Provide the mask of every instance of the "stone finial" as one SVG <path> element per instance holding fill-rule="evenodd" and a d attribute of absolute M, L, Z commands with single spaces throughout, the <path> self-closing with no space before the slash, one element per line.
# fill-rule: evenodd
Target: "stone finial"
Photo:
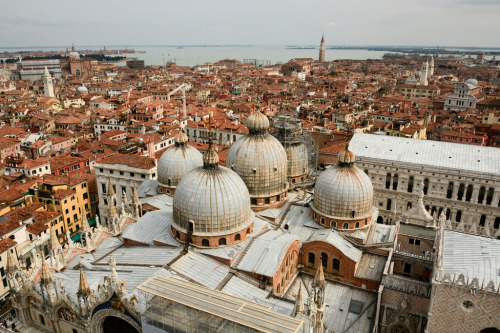
<path fill-rule="evenodd" d="M 112 199 L 111 199 L 109 203 L 109 217 L 112 218 L 116 217 L 117 215 L 116 209 L 114 203 Z"/>
<path fill-rule="evenodd" d="M 88 233 L 91 231 L 88 219 L 87 218 L 86 213 L 84 209 L 82 209 L 82 224 L 81 228 L 82 232 L 87 234 Z"/>
<path fill-rule="evenodd" d="M 108 196 L 110 197 L 115 196 L 115 192 L 113 187 L 111 183 L 111 179 L 109 179 L 108 186 Z"/>

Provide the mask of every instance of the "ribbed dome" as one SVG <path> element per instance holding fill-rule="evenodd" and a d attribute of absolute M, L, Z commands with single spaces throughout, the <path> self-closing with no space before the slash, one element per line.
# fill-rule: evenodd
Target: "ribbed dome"
<path fill-rule="evenodd" d="M 285 147 L 288 160 L 287 177 L 295 177 L 303 175 L 309 173 L 309 157 L 307 149 L 304 144 L 300 143 L 296 143 L 294 144 L 290 144 Z"/>
<path fill-rule="evenodd" d="M 285 149 L 277 139 L 267 133 L 263 135 L 248 135 L 240 138 L 231 146 L 226 159 L 226 166 L 232 169 L 242 178 L 246 185 L 251 196 L 262 196 L 277 195 L 287 190 L 287 157 Z"/>
<path fill-rule="evenodd" d="M 246 124 L 247 129 L 248 128 L 250 133 L 266 133 L 269 128 L 270 124 L 268 119 L 264 114 L 259 111 L 257 111 L 248 117 Z"/>
<path fill-rule="evenodd" d="M 183 177 L 176 189 L 173 202 L 173 210 L 174 224 L 187 231 L 190 220 L 194 225 L 193 235 L 206 235 L 211 236 L 226 235 L 232 232 L 242 230 L 250 225 L 253 219 L 253 213 L 250 207 L 250 199 L 248 191 L 244 183 L 236 173 L 225 167 L 221 166 L 214 168 L 204 166 L 191 171 Z"/>
<path fill-rule="evenodd" d="M 314 200 L 313 207 L 315 211 L 324 215 L 345 220 L 366 218 L 372 215 L 373 209 L 373 186 L 368 176 L 361 170 L 350 162 L 354 155 L 347 151 L 344 155 L 344 162 L 339 161 L 339 165 L 327 169 L 317 179 L 314 190 Z"/>
<path fill-rule="evenodd" d="M 175 144 L 164 152 L 159 160 L 157 168 L 158 176 L 158 182 L 166 186 L 173 187 L 177 186 L 181 179 L 190 171 L 198 167 L 203 166 L 203 156 L 197 149 L 186 144 L 187 138 L 185 134 L 180 131 L 174 138 Z"/>

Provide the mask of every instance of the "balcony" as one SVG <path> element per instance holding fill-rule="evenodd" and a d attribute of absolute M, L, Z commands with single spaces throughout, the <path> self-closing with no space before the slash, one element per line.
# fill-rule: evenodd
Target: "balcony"
<path fill-rule="evenodd" d="M 53 195 L 55 195 L 55 191 L 51 191 L 45 188 L 40 188 L 38 192 L 38 196 L 41 197 L 48 198 L 52 198 Z"/>
<path fill-rule="evenodd" d="M 385 288 L 391 289 L 418 296 L 426 298 L 430 298 L 431 292 L 431 283 L 428 283 L 399 276 L 395 275 L 387 275 L 382 278 L 382 283 Z"/>

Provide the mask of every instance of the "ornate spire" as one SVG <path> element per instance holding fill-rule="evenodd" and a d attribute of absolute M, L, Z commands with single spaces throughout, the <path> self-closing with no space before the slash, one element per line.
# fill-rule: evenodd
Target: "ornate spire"
<path fill-rule="evenodd" d="M 40 281 L 41 284 L 44 285 L 52 284 L 54 281 L 52 276 L 51 275 L 47 261 L 44 258 L 43 260 L 43 255 L 42 258 L 42 267 Z"/>
<path fill-rule="evenodd" d="M 82 221 L 81 230 L 82 232 L 87 234 L 88 233 L 91 231 L 89 223 L 87 218 L 86 213 L 84 209 L 82 209 Z"/>
<path fill-rule="evenodd" d="M 109 217 L 112 218 L 116 217 L 117 215 L 116 209 L 114 204 L 113 200 L 110 200 L 109 203 Z"/>
<path fill-rule="evenodd" d="M 80 276 L 79 287 L 77 293 L 78 296 L 81 297 L 85 298 L 91 295 L 92 294 L 92 290 L 91 290 L 87 280 L 85 276 L 84 272 L 81 266 L 80 267 Z"/>
<path fill-rule="evenodd" d="M 302 291 L 302 284 L 301 284 L 298 291 L 295 302 L 294 311 L 295 315 L 298 313 L 304 313 L 305 310 L 304 305 Z"/>
<path fill-rule="evenodd" d="M 138 195 L 137 189 L 134 185 L 133 192 L 133 204 L 139 204 L 141 203 L 139 198 Z"/>
<path fill-rule="evenodd" d="M 127 195 L 125 190 L 123 190 L 122 193 L 122 201 L 125 206 L 128 206 L 129 204 Z"/>
<path fill-rule="evenodd" d="M 109 179 L 108 186 L 108 196 L 111 197 L 115 196 L 115 192 L 113 187 L 111 183 L 111 179 Z"/>
<path fill-rule="evenodd" d="M 323 287 L 325 284 L 325 278 L 324 276 L 322 263 L 320 262 L 318 266 L 314 280 L 314 285 L 319 287 Z"/>
<path fill-rule="evenodd" d="M 55 227 L 54 229 L 51 225 L 50 230 L 50 248 L 55 251 L 56 250 L 60 248 L 60 244 L 57 238 L 56 232 L 55 231 Z"/>

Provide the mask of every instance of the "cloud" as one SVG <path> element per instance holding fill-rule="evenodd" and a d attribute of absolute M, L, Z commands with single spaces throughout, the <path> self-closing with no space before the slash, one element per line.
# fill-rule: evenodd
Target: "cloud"
<path fill-rule="evenodd" d="M 334 22 L 329 22 L 326 26 L 331 28 L 336 27 L 336 23 Z"/>

